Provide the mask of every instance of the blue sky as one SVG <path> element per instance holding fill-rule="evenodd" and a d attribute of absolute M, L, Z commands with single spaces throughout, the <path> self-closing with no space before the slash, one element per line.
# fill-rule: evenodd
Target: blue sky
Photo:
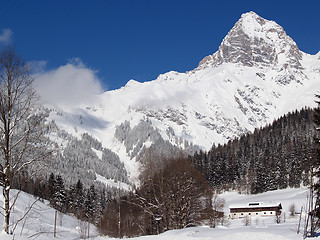
<path fill-rule="evenodd" d="M 63 0 L 40 1 L 32 0 L 25 1 L 19 0 L 5 1 L 1 0 L 0 15 L 0 46 L 9 41 L 23 58 L 37 63 L 42 72 L 52 72 L 64 66 L 75 66 L 86 69 L 94 74 L 94 81 L 100 81 L 103 90 L 110 90 L 123 87 L 131 78 L 141 82 L 155 79 L 158 75 L 172 70 L 183 72 L 194 69 L 202 58 L 216 51 L 224 37 L 244 12 L 252 11 L 269 20 L 274 20 L 284 28 L 288 35 L 292 37 L 302 51 L 315 55 L 320 49 L 320 19 L 319 15 L 320 1 L 316 0 L 294 1 L 248 1 L 170 0 L 121 0 L 115 1 L 103 0 Z"/>

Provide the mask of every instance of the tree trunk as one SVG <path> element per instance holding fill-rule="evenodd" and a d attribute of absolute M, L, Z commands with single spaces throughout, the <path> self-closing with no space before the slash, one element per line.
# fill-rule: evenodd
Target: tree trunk
<path fill-rule="evenodd" d="M 4 221 L 3 226 L 4 230 L 8 235 L 9 233 L 9 227 L 10 221 L 9 223 L 10 217 L 10 194 L 10 186 L 6 186 L 8 185 L 6 181 L 3 187 L 4 205 Z"/>
<path fill-rule="evenodd" d="M 6 160 L 5 167 L 3 173 L 2 181 L 3 183 L 3 188 L 4 206 L 4 220 L 3 225 L 4 231 L 8 234 L 10 234 L 9 230 L 10 220 L 10 214 L 11 210 L 10 205 L 10 194 L 11 184 L 10 171 L 10 167 L 8 163 L 10 161 Z M 8 155 L 4 158 L 9 159 Z M 9 145 L 9 141 L 7 141 L 8 147 Z"/>

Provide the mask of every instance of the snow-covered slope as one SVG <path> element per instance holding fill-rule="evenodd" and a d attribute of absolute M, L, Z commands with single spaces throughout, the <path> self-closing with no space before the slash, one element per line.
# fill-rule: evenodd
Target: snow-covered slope
<path fill-rule="evenodd" d="M 138 136 L 134 129 L 142 120 L 150 124 L 152 128 L 160 133 L 162 139 L 182 148 L 186 147 L 185 140 L 208 150 L 213 144 L 222 143 L 241 135 L 258 127 L 266 125 L 287 112 L 307 106 L 314 106 L 314 94 L 319 93 L 320 81 L 320 52 L 316 55 L 309 55 L 299 50 L 296 44 L 285 32 L 283 28 L 273 21 L 265 20 L 253 12 L 242 14 L 240 19 L 223 40 L 217 52 L 204 58 L 196 69 L 185 73 L 169 72 L 161 75 L 155 80 L 143 83 L 131 80 L 122 88 L 99 95 L 90 103 L 75 107 L 54 106 L 49 117 L 54 120 L 59 127 L 79 137 L 82 132 L 87 132 L 102 142 L 103 146 L 110 149 L 119 155 L 131 176 L 136 176 L 139 165 L 131 155 L 133 150 L 138 151 L 142 148 L 150 146 L 153 141 L 145 127 L 138 131 L 143 140 L 130 143 L 131 149 L 129 149 L 125 139 L 129 132 Z M 121 140 L 115 136 L 116 129 L 126 121 L 129 122 L 123 132 Z"/>
<path fill-rule="evenodd" d="M 278 239 L 285 240 L 302 239 L 303 227 L 303 220 L 300 227 L 301 231 L 299 235 L 296 233 L 299 220 L 299 215 L 292 217 L 289 216 L 289 206 L 294 203 L 296 211 L 300 213 L 301 207 L 306 207 L 308 190 L 307 188 L 300 188 L 296 189 L 288 189 L 272 191 L 255 195 L 241 195 L 234 192 L 227 192 L 218 196 L 225 199 L 225 213 L 228 217 L 229 212 L 228 207 L 231 204 L 242 204 L 254 201 L 259 202 L 281 202 L 283 209 L 280 224 L 276 224 L 274 217 L 259 217 L 251 220 L 251 226 L 247 226 L 240 220 L 226 220 L 223 226 L 219 226 L 216 228 L 210 228 L 206 226 L 193 228 L 188 228 L 181 230 L 172 230 L 156 236 L 147 236 L 132 238 L 137 240 L 148 239 L 160 240 L 169 239 L 175 240 L 216 239 L 223 240 Z M 47 201 L 42 202 L 38 201 L 33 206 L 33 208 L 23 220 L 19 222 L 15 230 L 14 235 L 7 235 L 2 231 L 0 234 L 0 239 L 4 240 L 15 239 L 19 240 L 36 239 L 46 240 L 49 239 L 75 239 L 85 239 L 88 235 L 87 231 L 88 227 L 87 223 L 78 220 L 70 216 L 58 213 L 57 216 L 57 223 L 56 238 L 53 238 L 55 210 L 49 207 Z M 28 194 L 21 192 L 11 215 L 12 222 L 17 221 L 34 202 L 34 197 Z M 90 239 L 103 240 L 112 239 L 105 236 L 99 236 L 98 230 L 92 225 L 89 226 L 90 234 Z M 3 199 L 0 195 L 0 204 L 3 204 Z M 1 226 L 4 218 L 0 217 Z M 18 193 L 13 189 L 12 194 Z M 304 214 L 301 218 L 304 219 Z"/>
<path fill-rule="evenodd" d="M 302 206 L 306 207 L 306 198 L 309 191 L 305 188 L 298 189 L 289 189 L 266 192 L 266 193 L 254 195 L 240 195 L 234 192 L 227 192 L 219 196 L 226 200 L 225 212 L 228 216 L 228 206 L 231 204 L 242 204 L 254 201 L 259 202 L 280 202 L 283 207 L 280 224 L 276 224 L 275 217 L 252 217 L 250 226 L 245 226 L 243 219 L 231 220 L 226 220 L 223 227 L 220 225 L 215 228 L 210 228 L 207 226 L 168 231 L 160 235 L 139 237 L 129 239 L 136 240 L 152 240 L 165 240 L 169 239 L 174 240 L 251 240 L 269 240 L 273 239 L 282 240 L 296 240 L 303 239 L 303 232 L 304 222 L 302 221 L 299 234 L 297 234 L 299 219 L 299 214 L 292 217 L 289 216 L 289 208 L 291 204 L 295 203 L 296 211 L 300 212 Z M 102 236 L 99 240 L 105 240 Z M 301 219 L 304 219 L 304 212 Z M 320 239 L 319 237 L 312 239 Z"/>
<path fill-rule="evenodd" d="M 261 202 L 280 202 L 283 208 L 282 211 L 286 214 L 282 214 L 280 224 L 276 224 L 274 217 L 259 217 L 251 220 L 251 226 L 245 226 L 242 220 L 226 220 L 223 226 L 219 226 L 216 228 L 209 228 L 207 226 L 168 231 L 162 234 L 155 236 L 147 236 L 132 238 L 137 240 L 144 239 L 163 240 L 167 239 L 176 240 L 215 239 L 222 240 L 252 240 L 257 239 L 264 240 L 274 239 L 287 240 L 302 239 L 303 229 L 303 220 L 300 229 L 300 234 L 296 234 L 299 220 L 299 215 L 292 217 L 289 216 L 289 208 L 292 203 L 295 203 L 296 211 L 300 212 L 302 205 L 305 209 L 308 190 L 307 188 L 301 188 L 297 189 L 288 189 L 272 191 L 255 195 L 240 195 L 234 192 L 227 192 L 219 196 L 225 199 L 225 214 L 228 215 L 228 206 L 231 204 L 242 204 L 254 201 Z M 53 238 L 54 222 L 54 209 L 49 207 L 47 202 L 36 202 L 34 208 L 24 220 L 19 223 L 13 236 L 9 236 L 0 231 L 0 239 L 8 240 L 13 238 L 18 240 L 35 239 L 40 239 L 45 240 L 50 239 L 84 239 L 87 235 L 87 224 L 67 215 L 58 214 L 57 227 L 57 237 Z M 11 216 L 14 221 L 21 217 L 23 213 L 34 201 L 33 197 L 22 192 L 19 197 L 14 211 Z M 90 239 L 103 240 L 112 239 L 105 236 L 99 236 L 97 229 L 90 224 Z M 2 222 L 2 218 L 0 218 L 0 225 Z M 3 201 L 0 196 L 0 203 Z M 304 219 L 304 214 L 301 218 Z"/>
<path fill-rule="evenodd" d="M 57 214 L 56 231 L 56 237 L 54 237 L 55 209 L 51 208 L 48 201 L 43 202 L 38 200 L 33 196 L 23 192 L 19 192 L 16 190 L 11 190 L 12 202 L 18 193 L 18 197 L 15 206 L 11 212 L 10 221 L 10 230 L 14 235 L 9 235 L 5 234 L 2 228 L 0 232 L 0 240 L 10 240 L 15 239 L 19 240 L 36 239 L 46 240 L 57 239 L 61 239 L 65 240 L 70 239 L 85 239 L 88 235 L 88 230 L 90 231 L 89 236 L 93 239 L 99 235 L 97 229 L 94 225 L 83 222 L 75 218 L 58 212 Z M 4 203 L 2 193 L 0 199 L 0 204 L 2 207 Z M 0 226 L 3 226 L 3 214 L 0 217 Z M 22 218 L 22 217 L 27 213 L 26 217 Z M 28 209 L 32 206 L 31 210 Z M 2 192 L 2 186 L 0 189 Z"/>

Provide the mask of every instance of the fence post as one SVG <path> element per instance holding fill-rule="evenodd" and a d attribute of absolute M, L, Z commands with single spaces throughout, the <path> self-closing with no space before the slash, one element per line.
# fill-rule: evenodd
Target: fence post
<path fill-rule="evenodd" d="M 54 237 L 56 237 L 56 228 L 57 214 L 57 209 L 55 212 L 54 228 Z"/>

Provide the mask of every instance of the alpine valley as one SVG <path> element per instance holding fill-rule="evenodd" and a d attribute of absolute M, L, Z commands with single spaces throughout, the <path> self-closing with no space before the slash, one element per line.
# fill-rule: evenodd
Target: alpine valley
<path fill-rule="evenodd" d="M 47 105 L 51 139 L 56 142 L 60 150 L 55 164 L 51 166 L 53 172 L 60 171 L 67 182 L 74 183 L 77 178 L 85 178 L 89 181 L 99 181 L 113 186 L 115 180 L 121 179 L 123 188 L 128 188 L 133 183 L 137 183 L 141 156 L 151 147 L 160 154 L 169 154 L 183 149 L 190 154 L 201 149 L 208 150 L 215 144 L 221 144 L 266 125 L 288 112 L 298 109 L 315 106 L 315 94 L 319 94 L 320 80 L 320 54 L 310 55 L 300 51 L 296 44 L 276 22 L 267 20 L 251 11 L 242 15 L 223 40 L 219 48 L 214 54 L 204 57 L 196 68 L 184 73 L 172 71 L 161 75 L 155 80 L 142 83 L 131 80 L 122 88 L 101 94 L 89 103 L 78 106 Z"/>

